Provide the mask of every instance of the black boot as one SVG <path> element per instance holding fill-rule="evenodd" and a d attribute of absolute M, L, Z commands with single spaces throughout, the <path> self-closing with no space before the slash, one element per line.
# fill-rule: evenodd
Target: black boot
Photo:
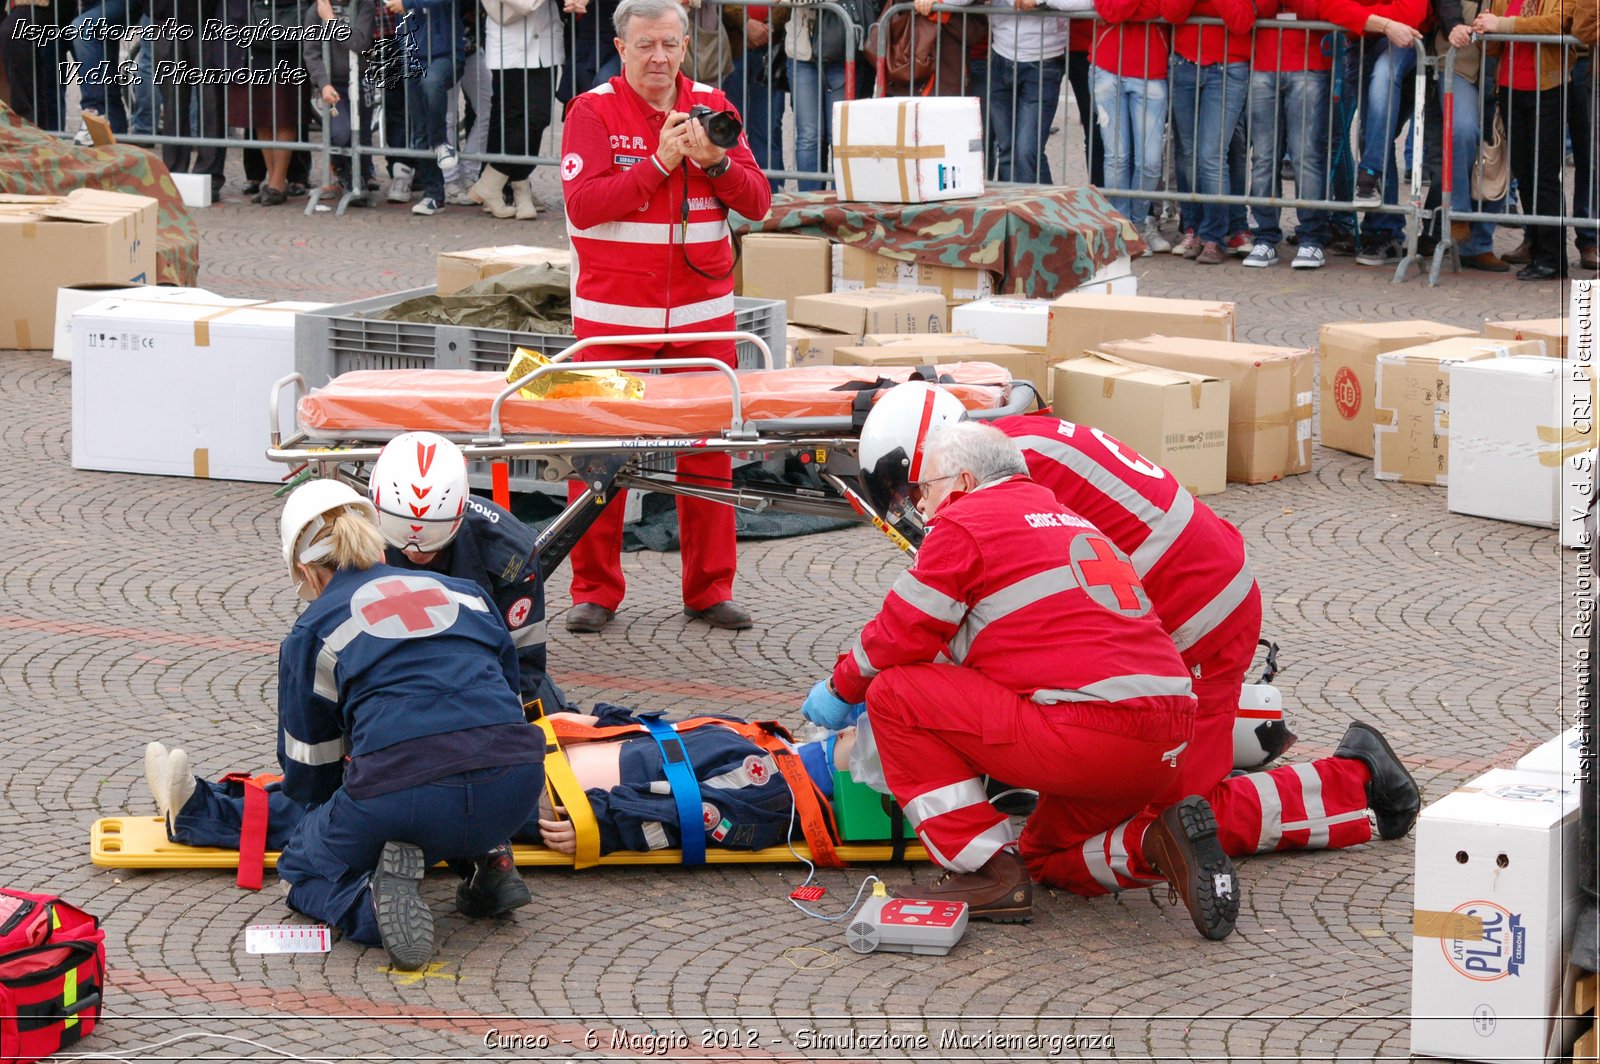
<path fill-rule="evenodd" d="M 473 871 L 470 878 L 464 878 L 457 890 L 456 903 L 458 912 L 473 919 L 504 914 L 528 904 L 532 899 L 526 884 L 516 869 L 509 845 L 501 844 L 473 862 Z"/>
<path fill-rule="evenodd" d="M 1335 757 L 1360 760 L 1369 768 L 1370 779 L 1366 787 L 1367 805 L 1375 814 L 1380 837 L 1388 841 L 1402 837 L 1411 829 L 1420 812 L 1420 791 L 1414 780 L 1382 735 L 1372 725 L 1352 722 L 1335 753 Z"/>

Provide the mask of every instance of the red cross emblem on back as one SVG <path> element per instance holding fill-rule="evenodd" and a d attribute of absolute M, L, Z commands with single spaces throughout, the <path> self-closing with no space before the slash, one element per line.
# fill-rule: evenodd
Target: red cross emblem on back
<path fill-rule="evenodd" d="M 450 605 L 450 599 L 437 587 L 413 590 L 400 580 L 390 580 L 376 586 L 381 599 L 362 608 L 362 614 L 369 624 L 376 624 L 390 617 L 398 617 L 409 631 L 418 631 L 434 627 L 434 623 L 428 611 L 429 607 Z"/>
<path fill-rule="evenodd" d="M 437 581 L 425 576 L 408 576 L 381 578 L 359 588 L 351 598 L 351 614 L 364 631 L 379 638 L 398 639 L 429 636 L 453 627 L 459 612 L 458 604 Z"/>
<path fill-rule="evenodd" d="M 1108 541 L 1097 535 L 1083 535 L 1073 543 L 1071 551 L 1072 560 L 1084 588 L 1099 604 L 1126 614 L 1141 615 L 1149 609 L 1149 602 L 1134 566 Z"/>

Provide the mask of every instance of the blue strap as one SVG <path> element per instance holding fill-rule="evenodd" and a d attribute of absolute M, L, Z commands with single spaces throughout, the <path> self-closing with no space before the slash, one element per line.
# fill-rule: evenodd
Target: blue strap
<path fill-rule="evenodd" d="M 638 714 L 639 720 L 656 742 L 661 752 L 664 772 L 676 805 L 679 821 L 682 862 L 686 865 L 703 865 L 706 860 L 706 836 L 702 810 L 700 785 L 681 738 L 673 727 L 655 714 Z"/>

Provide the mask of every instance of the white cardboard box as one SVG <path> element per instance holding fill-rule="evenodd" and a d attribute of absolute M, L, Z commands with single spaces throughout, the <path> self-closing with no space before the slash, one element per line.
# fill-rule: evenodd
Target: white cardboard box
<path fill-rule="evenodd" d="M 984 192 L 984 139 L 979 100 L 975 97 L 871 98 L 836 102 L 831 116 L 833 172 L 841 200 L 922 203 L 979 196 Z"/>
<path fill-rule="evenodd" d="M 129 285 L 108 282 L 59 287 L 57 293 L 53 359 L 70 361 L 72 356 L 71 337 L 71 324 L 74 313 L 108 299 L 133 300 L 175 300 L 193 302 L 204 302 L 222 297 L 203 289 L 171 286 Z"/>
<path fill-rule="evenodd" d="M 288 467 L 267 461 L 269 392 L 273 383 L 294 370 L 294 319 L 297 311 L 316 309 L 326 304 L 255 301 L 215 297 L 208 304 L 167 301 L 104 301 L 77 314 L 74 325 L 72 466 L 76 468 L 267 482 L 281 481 Z"/>
<path fill-rule="evenodd" d="M 1451 368 L 1449 422 L 1451 465 L 1447 494 L 1449 511 L 1548 528 L 1555 528 L 1568 468 L 1563 440 L 1571 421 L 1563 396 L 1569 375 L 1577 365 L 1561 358 L 1521 357 L 1458 363 Z"/>
<path fill-rule="evenodd" d="M 1570 857 L 1577 840 L 1578 791 L 1564 789 L 1556 776 L 1496 768 L 1425 808 L 1416 825 L 1411 1049 L 1414 1054 L 1489 1062 L 1562 1056 L 1575 1031 L 1575 1021 L 1550 1019 L 1572 1011 L 1571 984 L 1567 978 L 1570 937 L 1578 912 L 1577 862 Z"/>
<path fill-rule="evenodd" d="M 1544 743 L 1518 760 L 1514 766 L 1517 771 L 1541 773 L 1561 777 L 1564 787 L 1575 789 L 1580 785 L 1584 770 L 1581 731 L 1579 727 L 1573 727 Z"/>
<path fill-rule="evenodd" d="M 191 208 L 206 208 L 212 205 L 212 177 L 208 174 L 173 172 L 169 174 L 185 206 Z"/>
<path fill-rule="evenodd" d="M 989 298 L 955 306 L 950 311 L 951 332 L 964 332 L 987 342 L 1043 348 L 1047 344 L 1051 299 Z"/>

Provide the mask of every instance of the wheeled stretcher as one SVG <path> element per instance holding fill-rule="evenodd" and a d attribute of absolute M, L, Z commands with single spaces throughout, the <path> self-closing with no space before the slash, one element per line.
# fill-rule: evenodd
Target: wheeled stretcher
<path fill-rule="evenodd" d="M 585 362 L 557 361 L 510 383 L 492 371 L 372 370 L 346 373 L 311 391 L 298 373 L 277 381 L 270 402 L 272 460 L 358 481 L 362 467 L 376 458 L 384 442 L 403 432 L 428 430 L 455 440 L 469 459 L 497 463 L 497 496 L 502 494 L 500 473 L 509 461 L 533 462 L 539 479 L 552 483 L 578 478 L 587 489 L 551 523 L 539 542 L 542 571 L 549 573 L 621 489 L 634 488 L 700 497 L 757 510 L 772 509 L 872 521 L 909 550 L 907 541 L 880 520 L 843 478 L 853 476 L 861 426 L 881 390 L 912 379 L 937 380 L 960 398 L 976 420 L 1023 412 L 1036 398 L 1030 383 L 1013 382 L 1007 370 L 989 363 L 971 362 L 896 369 L 832 366 L 736 371 L 712 358 Z M 713 451 L 767 458 L 793 452 L 814 466 L 826 488 L 776 486 L 736 487 L 730 483 L 680 483 L 670 468 L 674 455 Z M 615 369 L 644 375 L 644 397 L 525 399 L 518 393 L 541 378 L 570 368 Z M 749 341 L 770 365 L 770 353 L 762 339 L 750 333 L 679 333 L 627 338 L 631 342 Z M 294 427 L 285 437 L 279 409 L 287 392 L 293 395 Z M 608 338 L 581 340 L 555 357 L 562 361 Z M 660 369 L 701 371 L 661 374 Z"/>

